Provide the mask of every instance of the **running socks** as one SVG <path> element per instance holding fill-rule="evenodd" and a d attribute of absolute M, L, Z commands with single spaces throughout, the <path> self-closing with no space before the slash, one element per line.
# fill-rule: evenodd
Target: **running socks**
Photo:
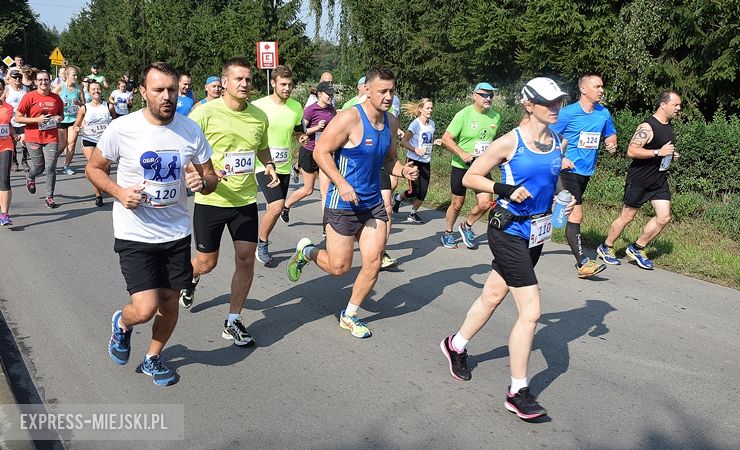
<path fill-rule="evenodd" d="M 458 353 L 463 353 L 465 350 L 465 348 L 469 341 L 470 340 L 466 339 L 458 332 L 458 333 L 454 335 L 451 344 L 453 350 Z"/>
<path fill-rule="evenodd" d="M 359 308 L 359 306 L 348 302 L 347 306 L 345 310 L 345 315 L 349 316 L 353 316 L 357 315 L 357 312 Z"/>
<path fill-rule="evenodd" d="M 238 314 L 229 313 L 227 321 L 227 325 L 232 325 L 235 320 L 239 318 L 239 314 L 237 313 Z"/>
<path fill-rule="evenodd" d="M 581 241 L 581 224 L 569 222 L 567 222 L 565 233 L 567 240 L 572 252 L 576 259 L 579 266 L 586 257 L 583 253 Z"/>
<path fill-rule="evenodd" d="M 635 241 L 632 245 L 635 249 L 640 250 L 644 250 L 645 247 L 640 245 Z"/>
<path fill-rule="evenodd" d="M 516 379 L 518 378 L 511 377 L 511 384 L 509 392 L 513 395 L 518 393 L 520 389 L 527 387 L 528 387 L 528 380 L 526 377 L 521 379 Z"/>
<path fill-rule="evenodd" d="M 303 256 L 310 260 L 315 261 L 315 260 L 316 259 L 311 256 L 312 251 L 316 250 L 317 253 L 318 251 L 314 245 L 307 245 L 307 246 L 303 248 Z"/>

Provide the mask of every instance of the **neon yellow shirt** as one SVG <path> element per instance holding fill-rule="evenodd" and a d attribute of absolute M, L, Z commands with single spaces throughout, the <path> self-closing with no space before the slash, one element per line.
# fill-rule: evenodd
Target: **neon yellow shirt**
<path fill-rule="evenodd" d="M 255 101 L 251 104 L 260 109 L 266 114 L 269 123 L 268 132 L 268 142 L 271 152 L 271 159 L 276 163 L 276 173 L 281 174 L 290 174 L 292 161 L 292 150 L 297 147 L 294 137 L 294 127 L 302 125 L 303 110 L 299 102 L 293 99 L 289 98 L 285 104 L 278 104 L 273 101 L 270 95 Z M 260 172 L 266 170 L 258 160 L 256 171 Z"/>
<path fill-rule="evenodd" d="M 475 110 L 473 105 L 469 105 L 458 112 L 451 121 L 446 130 L 454 137 L 457 144 L 462 150 L 477 157 L 476 150 L 480 154 L 494 138 L 498 130 L 498 126 L 500 121 L 500 115 L 491 108 L 484 115 Z M 458 168 L 465 169 L 469 167 L 459 156 L 453 155 L 451 165 Z"/>
<path fill-rule="evenodd" d="M 213 150 L 211 160 L 216 172 L 226 169 L 230 174 L 237 160 L 239 167 L 249 166 L 251 172 L 227 175 L 227 179 L 219 182 L 215 191 L 207 195 L 196 193 L 195 203 L 221 207 L 238 207 L 256 203 L 257 187 L 254 171 L 258 151 L 268 147 L 268 138 L 267 134 L 268 120 L 263 111 L 249 103 L 246 109 L 239 111 L 233 111 L 226 106 L 222 97 L 204 104 L 194 110 L 188 117 L 200 126 Z"/>

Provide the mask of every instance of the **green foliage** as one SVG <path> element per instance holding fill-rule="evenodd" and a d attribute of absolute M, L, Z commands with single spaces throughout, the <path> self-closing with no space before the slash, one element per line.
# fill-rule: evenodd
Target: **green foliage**
<path fill-rule="evenodd" d="M 603 74 L 610 103 L 620 109 L 649 110 L 655 98 L 664 89 L 675 89 L 685 97 L 686 115 L 711 117 L 718 108 L 733 113 L 740 111 L 737 83 L 740 67 L 740 0 L 591 0 L 587 2 L 568 0 L 501 0 L 496 2 L 421 0 L 408 0 L 403 2 L 372 0 L 345 0 L 340 2 L 342 18 L 339 23 L 339 40 L 341 81 L 352 82 L 372 64 L 383 63 L 396 70 L 401 97 L 432 96 L 441 99 L 453 99 L 481 80 L 505 85 L 535 76 L 550 76 L 573 88 L 580 74 L 595 71 Z M 318 27 L 322 1 L 310 0 L 310 10 L 315 13 Z"/>
<path fill-rule="evenodd" d="M 49 68 L 48 56 L 53 50 L 58 41 L 58 32 L 38 22 L 38 17 L 30 7 L 28 0 L 2 0 L 2 6 L 0 6 L 0 49 L 3 57 L 7 55 L 13 57 L 17 55 L 23 56 L 26 63 L 41 68 Z"/>
<path fill-rule="evenodd" d="M 722 232 L 735 239 L 740 239 L 740 195 L 736 194 L 730 198 L 726 198 L 711 202 L 708 206 L 705 217 L 718 228 Z"/>
<path fill-rule="evenodd" d="M 164 60 L 193 75 L 195 87 L 199 89 L 207 76 L 220 73 L 221 66 L 226 59 L 236 56 L 243 56 L 252 61 L 256 61 L 256 41 L 278 41 L 280 48 L 280 63 L 292 66 L 296 80 L 306 77 L 313 68 L 312 55 L 314 46 L 305 35 L 305 25 L 296 19 L 300 5 L 299 0 L 278 1 L 256 0 L 93 0 L 73 19 L 61 38 L 63 51 L 68 60 L 83 67 L 84 72 L 93 63 L 101 64 L 109 81 L 114 80 L 126 71 L 135 76 L 150 62 Z M 255 69 L 253 76 L 255 88 L 264 87 L 266 83 L 265 74 Z"/>
<path fill-rule="evenodd" d="M 693 218 L 701 217 L 706 210 L 707 200 L 702 194 L 694 192 L 687 192 L 672 195 L 671 207 L 672 215 L 674 220 L 683 220 Z"/>

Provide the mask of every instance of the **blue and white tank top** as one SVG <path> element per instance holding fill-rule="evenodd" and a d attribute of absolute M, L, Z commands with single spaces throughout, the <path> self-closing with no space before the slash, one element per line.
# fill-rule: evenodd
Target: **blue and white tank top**
<path fill-rule="evenodd" d="M 561 141 L 558 135 L 551 131 L 553 142 L 551 149 L 547 152 L 534 151 L 529 148 L 522 137 L 520 129 L 516 127 L 515 132 L 517 141 L 513 156 L 510 160 L 500 165 L 503 183 L 510 185 L 523 185 L 533 196 L 520 203 L 510 202 L 500 197 L 498 203 L 517 216 L 531 216 L 545 213 L 549 211 L 552 205 L 558 177 L 561 169 L 562 157 Z M 530 240 L 530 220 L 523 221 L 512 221 L 503 231 L 509 234 Z"/>
<path fill-rule="evenodd" d="M 388 121 L 387 113 L 384 113 L 382 130 L 376 130 L 369 121 L 361 105 L 355 105 L 362 119 L 363 133 L 360 143 L 355 147 L 349 148 L 343 147 L 334 152 L 334 159 L 340 173 L 354 189 L 359 199 L 359 204 L 348 203 L 344 201 L 334 183 L 330 183 L 325 208 L 345 210 L 366 210 L 382 203 L 380 177 L 380 172 L 391 141 L 391 133 Z"/>

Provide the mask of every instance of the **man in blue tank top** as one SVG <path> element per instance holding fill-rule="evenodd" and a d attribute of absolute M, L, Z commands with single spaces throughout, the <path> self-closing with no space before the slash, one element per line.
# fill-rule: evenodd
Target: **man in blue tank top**
<path fill-rule="evenodd" d="M 583 195 L 590 179 L 594 173 L 598 153 L 602 138 L 605 148 L 611 153 L 615 153 L 617 148 L 617 133 L 609 111 L 600 104 L 604 91 L 603 81 L 599 75 L 588 73 L 580 77 L 578 85 L 580 96 L 579 100 L 561 109 L 557 123 L 550 127 L 556 132 L 563 134 L 568 143 L 557 190 L 566 189 L 576 198 L 576 205 L 567 222 L 565 233 L 569 245 L 576 260 L 577 273 L 580 278 L 590 277 L 604 270 L 606 266 L 597 260 L 585 256 L 582 246 L 580 229 L 583 218 Z"/>
<path fill-rule="evenodd" d="M 370 337 L 371 333 L 366 324 L 358 320 L 357 310 L 376 283 L 386 242 L 386 229 L 388 218 L 381 194 L 380 171 L 382 166 L 388 174 L 415 180 L 419 171 L 411 164 L 402 165 L 396 158 L 396 137 L 399 121 L 388 112 L 392 104 L 395 87 L 395 75 L 385 67 L 375 66 L 366 73 L 367 100 L 339 113 L 325 129 L 314 151 L 314 159 L 323 172 L 330 178 L 331 182 L 325 201 L 324 220 L 327 235 L 326 250 L 317 249 L 308 238 L 299 240 L 296 250 L 288 265 L 288 275 L 291 282 L 300 279 L 302 268 L 312 260 L 324 271 L 333 275 L 342 275 L 351 269 L 354 245 L 358 240 L 363 266 L 355 279 L 347 308 L 340 312 L 339 326 L 350 331 L 353 336 L 360 338 Z"/>
<path fill-rule="evenodd" d="M 192 85 L 192 79 L 187 73 L 182 73 L 179 78 L 178 85 L 179 92 L 176 107 L 176 112 L 186 116 L 189 114 L 194 105 L 195 101 L 190 93 Z"/>
<path fill-rule="evenodd" d="M 675 91 L 664 91 L 658 98 L 656 112 L 639 125 L 628 147 L 627 156 L 633 159 L 627 173 L 622 212 L 611 225 L 606 240 L 597 249 L 597 253 L 607 264 L 621 264 L 612 247 L 627 225 L 632 221 L 643 204 L 649 201 L 655 210 L 656 216 L 647 223 L 638 239 L 627 247 L 626 254 L 642 268 L 648 270 L 653 270 L 653 263 L 647 256 L 644 250 L 648 243 L 659 235 L 671 219 L 671 193 L 668 182 L 668 168 L 672 161 L 679 158 L 679 154 L 675 150 L 675 135 L 670 122 L 681 112 L 681 98 Z"/>

